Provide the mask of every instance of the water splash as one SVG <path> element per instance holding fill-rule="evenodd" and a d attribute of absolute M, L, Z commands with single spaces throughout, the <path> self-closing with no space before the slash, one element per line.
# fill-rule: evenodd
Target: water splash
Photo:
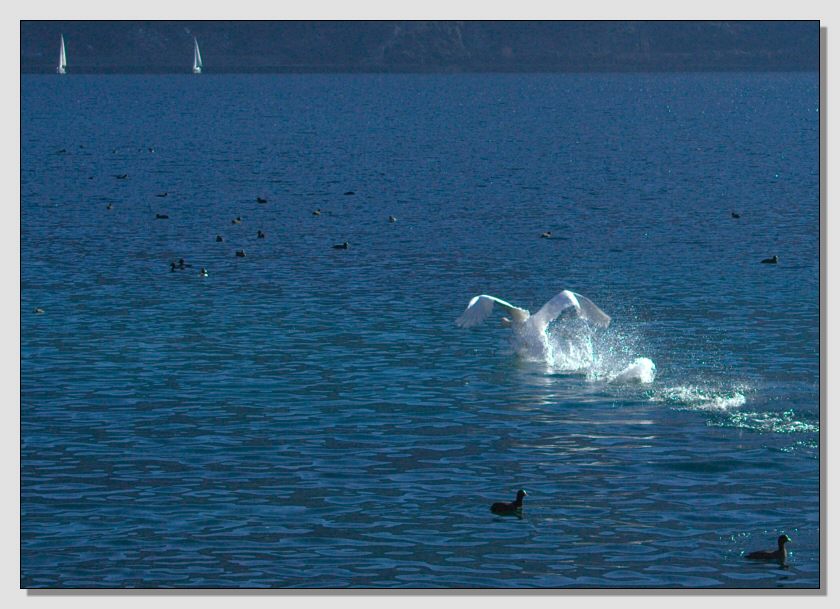
<path fill-rule="evenodd" d="M 796 433 L 819 433 L 819 423 L 813 416 L 790 409 L 782 411 L 743 409 L 750 395 L 756 393 L 753 388 L 744 384 L 736 384 L 729 388 L 713 387 L 701 385 L 682 385 L 663 388 L 650 394 L 650 400 L 665 403 L 679 410 L 689 410 L 703 412 L 708 415 L 707 425 L 711 427 L 722 427 L 742 429 L 762 433 L 787 434 Z"/>
<path fill-rule="evenodd" d="M 733 413 L 728 417 L 717 420 L 711 420 L 706 423 L 710 426 L 731 427 L 761 432 L 788 434 L 793 433 L 819 433 L 819 423 L 809 422 L 792 408 L 782 412 L 743 412 Z"/>
<path fill-rule="evenodd" d="M 546 334 L 547 341 L 546 362 L 549 366 L 559 371 L 586 372 L 592 368 L 598 360 L 591 330 L 585 326 L 570 325 Z"/>
<path fill-rule="evenodd" d="M 679 408 L 706 411 L 726 411 L 743 406 L 746 402 L 746 392 L 750 390 L 746 387 L 738 386 L 724 390 L 692 385 L 666 387 L 650 396 L 652 401 L 661 401 Z"/>
<path fill-rule="evenodd" d="M 656 375 L 656 367 L 653 361 L 647 357 L 639 356 L 638 341 L 632 336 L 613 328 L 606 332 L 595 331 L 587 324 L 573 320 L 568 320 L 563 323 L 553 324 L 542 337 L 543 341 L 541 351 L 517 349 L 519 354 L 527 353 L 531 355 L 530 359 L 544 361 L 552 373 L 585 375 L 588 381 L 606 381 L 610 383 L 652 383 Z"/>
<path fill-rule="evenodd" d="M 656 367 L 653 361 L 645 357 L 637 358 L 615 376 L 608 381 L 611 383 L 634 383 L 647 384 L 652 383 L 655 378 L 656 372 Z"/>

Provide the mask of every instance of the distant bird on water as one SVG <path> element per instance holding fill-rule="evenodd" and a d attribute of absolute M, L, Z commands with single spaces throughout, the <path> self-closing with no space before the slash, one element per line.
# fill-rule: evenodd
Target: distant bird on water
<path fill-rule="evenodd" d="M 762 263 L 767 264 L 777 264 L 778 262 L 778 257 L 779 256 L 775 255 L 770 258 L 764 259 L 760 262 Z"/>
<path fill-rule="evenodd" d="M 736 219 L 740 218 L 740 214 L 737 213 L 733 211 L 732 213 L 731 211 L 731 217 L 735 219 Z"/>
<path fill-rule="evenodd" d="M 397 222 L 397 218 L 395 216 L 391 215 L 390 214 L 388 219 L 390 223 L 395 223 Z"/>
<path fill-rule="evenodd" d="M 491 512 L 497 515 L 517 515 L 521 514 L 524 497 L 528 494 L 522 489 L 517 491 L 516 499 L 511 503 L 499 502 L 493 503 L 490 508 Z"/>
<path fill-rule="evenodd" d="M 43 314 L 44 312 L 45 311 L 41 308 L 37 307 L 34 309 L 34 313 L 37 314 Z"/>
<path fill-rule="evenodd" d="M 218 242 L 223 242 L 224 240 L 222 236 L 217 234 L 215 241 Z"/>
<path fill-rule="evenodd" d="M 259 203 L 263 204 L 268 202 L 269 201 L 265 198 L 258 196 L 256 198 L 257 203 Z"/>
<path fill-rule="evenodd" d="M 354 195 L 356 193 L 353 191 L 347 191 L 343 194 L 346 196 Z"/>
<path fill-rule="evenodd" d="M 320 208 L 312 212 L 312 215 L 315 216 L 319 216 L 321 215 L 321 211 Z"/>
<path fill-rule="evenodd" d="M 156 215 L 156 219 L 169 219 L 169 216 L 166 214 L 161 214 L 157 213 Z"/>
<path fill-rule="evenodd" d="M 208 275 L 208 271 L 205 269 L 207 268 L 202 267 L 200 271 L 199 275 L 203 277 L 207 277 Z"/>
<path fill-rule="evenodd" d="M 232 224 L 241 224 L 242 221 L 241 217 L 237 216 L 236 218 L 232 220 Z"/>
<path fill-rule="evenodd" d="M 759 560 L 777 560 L 781 562 L 785 561 L 787 557 L 787 552 L 785 544 L 791 542 L 791 540 L 786 534 L 782 534 L 777 538 L 778 550 L 765 550 L 752 552 L 746 555 L 746 559 Z"/>
<path fill-rule="evenodd" d="M 236 257 L 245 257 L 246 255 L 244 250 L 237 250 L 235 253 Z"/>
<path fill-rule="evenodd" d="M 345 241 L 341 244 L 337 244 L 333 245 L 333 249 L 341 249 L 345 250 L 349 249 L 349 243 Z"/>
<path fill-rule="evenodd" d="M 161 193 L 158 193 L 154 196 L 159 197 L 161 197 L 162 198 L 168 196 L 168 191 L 165 191 Z"/>
<path fill-rule="evenodd" d="M 113 208 L 113 204 L 112 203 L 108 203 L 108 205 L 106 207 L 107 210 L 111 210 Z"/>
<path fill-rule="evenodd" d="M 127 174 L 119 174 L 114 176 L 117 179 L 125 179 L 127 178 Z"/>
<path fill-rule="evenodd" d="M 265 238 L 265 234 L 263 231 L 259 230 L 257 232 L 257 238 Z"/>
<path fill-rule="evenodd" d="M 552 235 L 551 231 L 546 231 L 541 234 L 540 237 L 548 239 L 552 237 Z"/>

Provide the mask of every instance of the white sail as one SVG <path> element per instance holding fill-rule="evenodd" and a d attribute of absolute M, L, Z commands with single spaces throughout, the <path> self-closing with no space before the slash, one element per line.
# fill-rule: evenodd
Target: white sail
<path fill-rule="evenodd" d="M 60 40 L 60 50 L 59 63 L 56 70 L 58 74 L 65 74 L 67 62 L 66 61 L 66 55 L 64 39 L 62 33 Z"/>
<path fill-rule="evenodd" d="M 194 53 L 193 74 L 200 74 L 202 70 L 203 65 L 198 44 L 196 38 L 194 38 Z"/>

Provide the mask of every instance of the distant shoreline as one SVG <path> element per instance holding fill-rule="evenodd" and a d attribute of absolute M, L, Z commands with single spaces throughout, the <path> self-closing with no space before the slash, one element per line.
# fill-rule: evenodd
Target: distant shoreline
<path fill-rule="evenodd" d="M 235 68 L 225 68 L 217 70 L 204 69 L 202 76 L 224 75 L 313 74 L 368 74 L 372 75 L 421 74 L 459 75 L 482 74 L 647 74 L 732 73 L 805 73 L 810 72 L 819 75 L 819 69 L 799 67 L 781 68 L 716 67 L 681 69 L 672 69 L 648 67 L 644 68 L 614 68 L 544 69 L 537 68 L 525 69 L 466 69 L 456 68 L 446 69 L 436 68 L 422 69 L 418 68 L 408 69 L 371 69 L 351 67 L 343 68 L 326 66 L 322 67 L 301 67 Z M 124 67 L 102 68 L 68 67 L 65 77 L 74 75 L 176 75 L 180 74 L 194 76 L 189 68 L 128 68 Z M 21 68 L 20 75 L 57 75 L 54 68 Z"/>
<path fill-rule="evenodd" d="M 60 40 L 65 40 L 68 73 L 105 74 L 162 74 L 191 73 L 195 42 L 200 45 L 204 73 L 378 73 L 574 73 L 597 72 L 633 73 L 648 72 L 818 72 L 820 64 L 819 21 L 803 21 L 20 21 L 20 73 L 54 73 L 59 59 Z"/>

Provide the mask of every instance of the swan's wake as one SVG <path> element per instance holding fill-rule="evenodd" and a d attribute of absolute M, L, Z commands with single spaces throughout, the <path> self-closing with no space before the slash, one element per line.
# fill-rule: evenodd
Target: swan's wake
<path fill-rule="evenodd" d="M 537 313 L 531 315 L 529 311 L 498 298 L 484 294 L 471 299 L 466 309 L 456 321 L 457 326 L 467 328 L 482 324 L 491 314 L 496 304 L 509 315 L 502 318 L 502 324 L 512 329 L 511 346 L 517 355 L 527 360 L 543 362 L 554 372 L 583 374 L 615 383 L 651 383 L 655 375 L 655 365 L 650 359 L 641 357 L 622 367 L 611 361 L 608 368 L 598 354 L 596 348 L 596 331 L 610 326 L 611 318 L 589 299 L 575 292 L 563 290 L 546 303 Z"/>

